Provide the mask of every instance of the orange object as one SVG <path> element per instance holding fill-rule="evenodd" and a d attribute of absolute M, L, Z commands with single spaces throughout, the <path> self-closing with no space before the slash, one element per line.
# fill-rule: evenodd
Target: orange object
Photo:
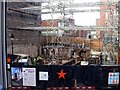
<path fill-rule="evenodd" d="M 66 73 L 63 72 L 63 70 L 61 70 L 60 73 L 56 73 L 59 75 L 59 79 L 62 78 L 66 79 L 65 78 Z"/>
<path fill-rule="evenodd" d="M 9 56 L 7 59 L 8 64 L 9 63 L 11 63 L 11 58 Z"/>

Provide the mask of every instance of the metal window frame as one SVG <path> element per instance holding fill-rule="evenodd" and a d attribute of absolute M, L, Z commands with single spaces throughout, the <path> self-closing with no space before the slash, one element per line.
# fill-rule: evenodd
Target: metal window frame
<path fill-rule="evenodd" d="M 3 89 L 7 89 L 8 88 L 7 73 L 7 61 L 6 63 L 7 59 L 6 61 L 7 51 L 6 52 L 7 48 L 5 47 L 7 47 L 6 42 L 6 2 L 3 0 L 1 0 L 0 3 L 0 85 L 1 85 Z"/>

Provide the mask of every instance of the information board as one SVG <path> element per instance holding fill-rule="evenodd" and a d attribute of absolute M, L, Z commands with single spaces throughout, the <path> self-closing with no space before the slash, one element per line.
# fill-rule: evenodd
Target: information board
<path fill-rule="evenodd" d="M 110 72 L 108 76 L 108 85 L 118 85 L 119 83 L 119 72 Z"/>
<path fill-rule="evenodd" d="M 23 74 L 23 86 L 36 86 L 36 68 L 22 68 Z"/>

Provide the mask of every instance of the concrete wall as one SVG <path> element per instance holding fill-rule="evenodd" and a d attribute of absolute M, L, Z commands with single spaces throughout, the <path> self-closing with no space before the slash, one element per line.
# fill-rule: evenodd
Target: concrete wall
<path fill-rule="evenodd" d="M 37 55 L 37 51 L 45 42 L 46 44 L 46 40 L 45 37 L 41 36 L 41 32 L 37 31 L 29 30 L 23 30 L 19 29 L 19 28 L 31 26 L 40 26 L 41 18 L 34 14 L 29 13 L 18 10 L 16 9 L 25 8 L 23 7 L 33 6 L 39 4 L 40 6 L 40 3 L 26 2 L 8 2 L 7 5 L 7 11 L 6 15 L 7 19 L 6 18 L 7 22 L 7 52 L 10 53 L 11 53 L 12 42 L 13 42 L 14 54 L 16 53 L 20 53 L 29 54 L 32 56 L 36 56 Z M 14 39 L 12 41 L 10 35 L 12 34 L 14 35 Z"/>
<path fill-rule="evenodd" d="M 13 47 L 14 54 L 28 54 L 32 57 L 38 56 L 37 55 L 37 53 L 38 47 L 37 47 L 34 45 L 30 45 L 32 44 L 28 45 L 14 45 Z M 12 54 L 11 50 L 12 51 L 11 49 L 13 48 L 11 46 L 8 46 L 7 51 L 9 54 Z"/>

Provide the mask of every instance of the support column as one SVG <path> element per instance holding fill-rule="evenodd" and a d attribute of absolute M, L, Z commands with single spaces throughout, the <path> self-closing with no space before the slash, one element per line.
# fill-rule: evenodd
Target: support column
<path fill-rule="evenodd" d="M 6 7 L 5 3 L 6 5 L 5 1 L 2 1 L 0 0 L 0 90 L 2 86 L 5 90 L 5 87 L 7 89 L 8 88 L 7 81 L 7 70 L 6 67 L 7 69 L 6 56 L 6 32 L 5 17 Z"/>

